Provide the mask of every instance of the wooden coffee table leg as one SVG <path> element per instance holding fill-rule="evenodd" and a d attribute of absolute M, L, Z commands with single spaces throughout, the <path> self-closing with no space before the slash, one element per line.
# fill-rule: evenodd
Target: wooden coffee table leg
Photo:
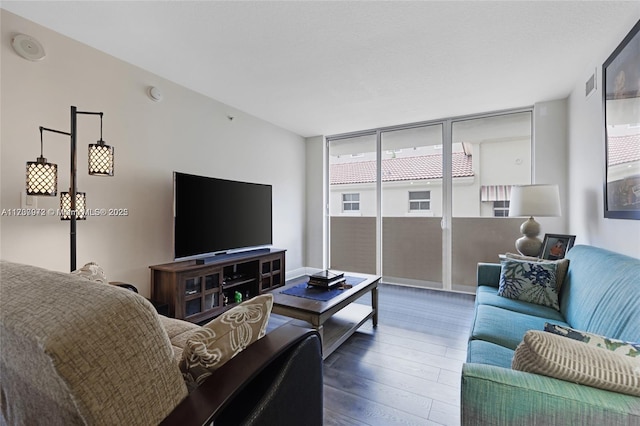
<path fill-rule="evenodd" d="M 322 324 L 320 324 L 319 319 L 313 318 L 311 322 L 313 326 L 317 331 L 319 333 L 321 342 L 324 342 L 324 336 L 323 334 L 324 328 Z"/>
<path fill-rule="evenodd" d="M 371 297 L 373 313 L 372 320 L 373 326 L 376 327 L 378 323 L 378 288 L 376 287 L 371 290 Z"/>
<path fill-rule="evenodd" d="M 318 328 L 317 326 L 316 329 L 318 332 L 319 333 L 321 342 L 324 343 L 324 328 L 321 324 Z"/>

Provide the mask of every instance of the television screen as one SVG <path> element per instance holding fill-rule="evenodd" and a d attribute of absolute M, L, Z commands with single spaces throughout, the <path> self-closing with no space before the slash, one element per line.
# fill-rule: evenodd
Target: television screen
<path fill-rule="evenodd" d="M 174 256 L 178 259 L 222 252 L 230 250 L 263 246 L 272 244 L 272 189 L 271 185 L 234 181 L 174 172 Z"/>

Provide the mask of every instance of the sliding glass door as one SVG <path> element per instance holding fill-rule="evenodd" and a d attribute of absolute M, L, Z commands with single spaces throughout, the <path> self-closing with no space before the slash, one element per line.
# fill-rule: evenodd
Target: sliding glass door
<path fill-rule="evenodd" d="M 442 275 L 442 204 L 443 138 L 442 123 L 381 132 L 381 170 L 382 268 L 383 281 L 401 284 L 442 289 L 443 284 Z"/>
<path fill-rule="evenodd" d="M 378 246 L 377 217 L 378 207 L 377 184 L 378 163 L 377 156 L 377 133 L 373 133 L 329 141 L 329 171 L 328 175 L 329 183 L 329 268 L 341 270 L 373 274 L 377 273 Z"/>

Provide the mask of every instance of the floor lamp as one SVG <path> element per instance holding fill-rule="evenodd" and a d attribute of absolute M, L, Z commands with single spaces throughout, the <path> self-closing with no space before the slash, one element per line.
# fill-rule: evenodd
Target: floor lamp
<path fill-rule="evenodd" d="M 70 106 L 70 132 L 66 132 L 39 126 L 40 133 L 41 153 L 35 162 L 27 162 L 26 171 L 26 194 L 32 196 L 57 196 L 57 164 L 49 163 L 43 156 L 43 131 L 66 135 L 70 137 L 70 185 L 69 192 L 62 192 L 59 214 L 62 220 L 70 220 L 70 270 L 74 271 L 76 267 L 76 221 L 86 219 L 86 193 L 77 191 L 77 115 L 100 115 L 100 138 L 96 144 L 89 144 L 89 174 L 100 176 L 114 176 L 114 148 L 106 144 L 102 139 L 102 112 L 95 112 L 77 111 L 76 106 Z"/>

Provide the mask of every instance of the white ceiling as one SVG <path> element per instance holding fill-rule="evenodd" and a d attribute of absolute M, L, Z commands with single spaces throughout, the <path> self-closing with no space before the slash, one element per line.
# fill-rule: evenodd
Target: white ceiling
<path fill-rule="evenodd" d="M 353 2 L 287 1 L 283 2 L 159 1 L 81 2 L 59 1 L 2 1 L 1 7 L 160 76 L 304 136 L 324 135 L 530 105 L 536 102 L 566 97 L 583 78 L 585 82 L 595 66 L 601 65 L 599 57 L 613 50 L 640 17 L 640 2 L 527 1 L 495 2 L 457 1 L 444 2 L 358 1 Z"/>

